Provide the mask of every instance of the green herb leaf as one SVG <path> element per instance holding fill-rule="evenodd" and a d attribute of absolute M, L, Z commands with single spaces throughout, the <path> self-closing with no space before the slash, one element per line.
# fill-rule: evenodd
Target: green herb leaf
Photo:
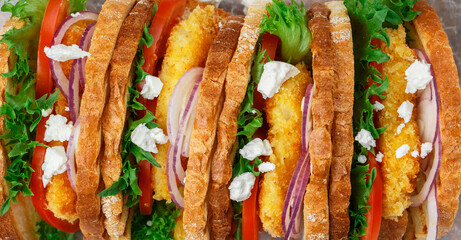
<path fill-rule="evenodd" d="M 287 5 L 283 0 L 273 0 L 272 4 L 266 6 L 269 15 L 264 15 L 261 25 L 260 24 L 261 33 L 266 32 L 276 35 L 280 38 L 281 44 L 281 56 L 283 60 L 295 64 L 303 60 L 309 51 L 312 37 L 311 33 L 307 26 L 307 18 L 303 3 L 302 2 L 300 7 L 296 2 L 292 0 L 291 4 Z"/>
<path fill-rule="evenodd" d="M 38 228 L 36 234 L 39 235 L 39 240 L 75 240 L 76 238 L 75 234 L 73 233 L 66 233 L 59 230 L 53 227 L 47 223 L 43 220 L 40 221 L 35 224 Z"/>
<path fill-rule="evenodd" d="M 81 11 L 86 10 L 85 4 L 87 0 L 69 0 L 69 6 L 70 4 L 69 12 L 72 13 L 78 12 Z"/>
<path fill-rule="evenodd" d="M 152 215 L 143 215 L 139 212 L 139 208 L 134 214 L 134 219 L 132 225 L 132 232 L 131 236 L 133 240 L 173 240 L 173 231 L 176 227 L 176 223 L 175 219 L 180 215 L 180 211 L 174 203 L 167 203 L 163 200 L 164 201 L 155 201 L 153 206 Z"/>

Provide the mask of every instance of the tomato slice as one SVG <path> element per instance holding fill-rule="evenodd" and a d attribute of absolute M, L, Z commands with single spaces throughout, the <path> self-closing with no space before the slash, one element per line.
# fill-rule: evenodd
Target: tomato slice
<path fill-rule="evenodd" d="M 369 163 L 369 169 L 370 167 L 369 174 L 373 168 L 376 168 L 377 175 L 373 183 L 368 203 L 367 204 L 370 208 L 365 216 L 366 216 L 368 228 L 367 226 L 366 230 L 366 235 L 360 238 L 362 240 L 374 240 L 378 239 L 381 224 L 382 214 L 382 205 L 383 183 L 381 170 L 381 166 L 375 159 L 375 157 L 370 151 L 368 155 Z M 370 179 L 367 177 L 367 181 Z"/>
<path fill-rule="evenodd" d="M 57 29 L 67 16 L 69 9 L 69 4 L 67 0 L 49 0 L 44 16 L 42 23 L 40 32 L 38 49 L 37 66 L 36 98 L 39 98 L 46 94 L 50 93 L 53 89 L 53 81 L 52 76 L 50 70 L 49 59 L 46 55 L 44 51 L 44 47 L 50 47 L 52 40 Z"/>
<path fill-rule="evenodd" d="M 73 223 L 60 219 L 56 218 L 53 213 L 47 207 L 47 201 L 45 195 L 45 189 L 43 185 L 42 179 L 43 173 L 42 167 L 45 157 L 46 147 L 37 146 L 34 150 L 33 154 L 32 163 L 32 167 L 34 171 L 31 176 L 30 187 L 32 191 L 33 195 L 31 198 L 35 209 L 42 219 L 52 226 L 64 232 L 72 233 L 79 230 L 79 224 L 78 220 Z M 37 127 L 36 141 L 41 142 L 39 143 L 48 144 L 43 140 L 46 129 L 45 124 L 49 117 L 43 117 L 39 123 Z"/>
<path fill-rule="evenodd" d="M 257 177 L 249 199 L 243 201 L 242 214 L 242 233 L 243 239 L 248 240 L 257 240 L 259 232 L 259 220 L 257 214 L 257 204 L 259 184 L 259 177 Z M 276 52 L 279 39 L 276 35 L 265 33 L 262 40 L 261 47 L 262 50 L 266 50 L 266 53 L 272 61 L 275 59 Z M 256 91 L 254 93 L 254 108 L 258 109 L 258 110 L 263 112 L 264 100 L 260 92 Z M 265 139 L 267 135 L 267 124 L 263 124 L 263 126 L 258 129 L 255 134 L 254 137 Z"/>

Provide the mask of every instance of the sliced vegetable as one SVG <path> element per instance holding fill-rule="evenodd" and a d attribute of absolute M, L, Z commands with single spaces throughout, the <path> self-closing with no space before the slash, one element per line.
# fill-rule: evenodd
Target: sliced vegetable
<path fill-rule="evenodd" d="M 64 20 L 55 33 L 52 41 L 50 46 L 61 44 L 63 38 L 65 34 L 71 26 L 79 21 L 84 20 L 93 20 L 97 22 L 98 14 L 93 12 L 87 11 L 83 11 L 74 17 L 70 16 Z M 50 69 L 51 67 L 51 72 L 56 84 L 59 88 L 64 96 L 68 99 L 69 93 L 69 79 L 65 76 L 63 71 L 61 67 L 61 63 L 55 60 L 49 59 Z"/>
<path fill-rule="evenodd" d="M 255 180 L 255 184 L 251 191 L 251 195 L 247 200 L 243 201 L 242 207 L 242 235 L 243 239 L 248 240 L 258 240 L 259 230 L 258 226 L 259 224 L 259 219 L 257 215 L 257 211 L 258 193 L 259 187 L 257 183 L 259 182 L 259 175 Z"/>
<path fill-rule="evenodd" d="M 89 50 L 91 43 L 91 39 L 93 35 L 95 28 L 95 24 L 97 23 L 92 23 L 87 26 L 87 27 L 82 35 L 82 37 L 80 41 L 79 46 L 83 51 L 89 51 Z M 83 57 L 85 58 L 77 59 L 78 64 L 78 68 L 77 68 L 80 75 L 79 80 L 80 78 L 80 84 L 82 88 L 82 92 L 84 90 L 85 86 L 85 69 L 86 61 L 87 57 Z"/>
<path fill-rule="evenodd" d="M 170 140 L 170 145 L 167 157 L 167 176 L 168 186 L 172 199 L 179 208 L 184 208 L 184 200 L 178 189 L 176 179 L 182 184 L 184 184 L 185 172 L 181 163 L 181 154 L 185 138 L 191 138 L 184 135 L 191 134 L 193 125 L 187 123 L 190 121 L 194 122 L 196 106 L 198 99 L 198 91 L 202 80 L 203 68 L 193 68 L 184 73 L 177 83 L 170 99 L 167 116 L 167 129 Z"/>
<path fill-rule="evenodd" d="M 67 16 L 69 7 L 68 0 L 49 0 L 43 19 L 40 32 L 39 39 L 37 62 L 37 71 L 36 96 L 39 97 L 51 92 L 53 88 L 53 82 L 52 77 L 50 72 L 50 68 L 49 59 L 44 52 L 44 47 L 50 47 L 52 43 L 53 37 L 57 29 Z"/>
<path fill-rule="evenodd" d="M 313 85 L 309 84 L 307 87 L 304 99 L 303 106 L 302 131 L 302 153 L 295 168 L 285 199 L 282 215 L 282 228 L 285 235 L 285 239 L 297 239 L 300 237 L 301 229 L 301 212 L 304 194 L 310 175 L 310 158 L 308 150 L 310 132 L 312 132 L 312 121 L 310 117 L 311 111 L 311 103 L 313 91 Z"/>
<path fill-rule="evenodd" d="M 366 234 L 359 239 L 364 240 L 377 240 L 378 238 L 381 224 L 382 214 L 382 206 L 383 184 L 382 175 L 381 171 L 381 167 L 379 163 L 375 160 L 375 156 L 369 151 L 367 158 L 368 157 L 369 170 L 367 176 L 367 183 L 371 178 L 372 186 L 367 205 L 369 207 L 368 211 L 365 215 L 367 222 L 367 227 L 365 227 Z M 372 172 L 375 168 L 376 175 L 373 181 L 372 177 Z"/>
<path fill-rule="evenodd" d="M 80 134 L 80 129 L 79 120 L 77 120 L 74 126 L 74 128 L 69 139 L 66 151 L 67 161 L 66 165 L 67 167 L 67 172 L 68 178 L 72 187 L 75 192 L 76 190 L 76 171 L 75 156 L 77 148 L 79 136 Z"/>
<path fill-rule="evenodd" d="M 139 162 L 138 166 L 139 170 L 140 170 L 138 175 L 139 187 L 142 193 L 139 197 L 139 205 L 140 213 L 144 215 L 150 215 L 152 211 L 153 197 L 152 199 L 153 191 L 153 190 L 151 186 L 151 164 L 148 160 L 143 160 Z"/>
<path fill-rule="evenodd" d="M 427 227 L 427 234 L 426 239 L 429 240 L 435 240 L 437 239 L 438 231 L 439 213 L 438 209 L 437 190 L 437 184 L 433 184 L 432 188 L 431 189 L 427 198 L 427 203 L 425 207 L 426 208 L 426 212 L 428 215 L 426 219 L 427 223 L 426 225 Z"/>

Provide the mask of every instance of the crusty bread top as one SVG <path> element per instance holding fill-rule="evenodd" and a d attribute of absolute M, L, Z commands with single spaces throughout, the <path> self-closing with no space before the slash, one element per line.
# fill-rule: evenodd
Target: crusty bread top
<path fill-rule="evenodd" d="M 223 90 L 228 65 L 234 52 L 243 22 L 243 17 L 235 16 L 231 16 L 219 31 L 215 40 L 211 46 L 208 54 L 202 81 L 200 87 L 193 130 L 190 143 L 190 150 L 187 168 L 187 180 L 184 192 L 185 207 L 184 214 L 184 227 L 187 239 L 205 239 L 208 231 L 207 221 L 208 222 L 207 204 L 206 200 L 210 178 L 210 165 L 213 154 L 213 148 L 215 141 L 217 122 L 222 107 L 224 95 Z"/>
<path fill-rule="evenodd" d="M 107 94 L 107 71 L 112 55 L 120 28 L 122 23 L 134 4 L 136 0 L 107 0 L 104 4 L 98 18 L 89 51 L 91 55 L 88 59 L 85 67 L 86 75 L 86 83 L 85 90 L 82 97 L 80 113 L 80 121 L 81 131 L 79 139 L 76 157 L 77 171 L 76 181 L 77 193 L 77 210 L 80 220 L 80 227 L 85 237 L 98 239 L 103 237 L 104 230 L 102 222 L 102 217 L 100 213 L 100 200 L 98 196 L 98 188 L 100 184 L 100 168 L 99 164 L 102 141 L 101 132 L 101 118 L 105 104 Z"/>
<path fill-rule="evenodd" d="M 128 92 L 127 89 L 130 84 L 134 59 L 143 33 L 143 26 L 148 26 L 153 19 L 152 9 L 156 1 L 152 0 L 140 0 L 133 8 L 121 26 L 113 54 L 110 64 L 109 85 L 109 97 L 106 104 L 102 118 L 102 131 L 104 139 L 104 154 L 101 164 L 101 173 L 104 183 L 106 189 L 119 179 L 121 173 L 123 161 L 120 154 L 121 150 L 121 140 L 124 129 L 126 118 Z M 120 192 L 119 194 L 102 199 L 102 210 L 105 216 L 104 224 L 107 232 L 110 237 L 120 237 L 124 235 L 127 215 L 127 209 L 124 205 L 123 197 Z"/>
<path fill-rule="evenodd" d="M 354 95 L 354 61 L 352 37 L 351 26 L 347 10 L 342 1 L 333 1 L 325 4 L 330 11 L 329 20 L 330 24 L 331 36 L 333 43 L 333 52 L 335 60 L 334 65 L 334 80 L 333 97 L 334 119 L 332 130 L 333 155 L 330 173 L 329 202 L 330 224 L 330 239 L 346 239 L 349 231 L 349 200 L 351 193 L 350 173 L 353 154 L 353 143 L 352 122 Z"/>
<path fill-rule="evenodd" d="M 425 52 L 429 56 L 434 72 L 440 99 L 440 127 L 443 146 L 442 147 L 442 159 L 439 171 L 437 186 L 437 195 L 439 211 L 438 238 L 444 236 L 451 228 L 458 209 L 458 198 L 461 191 L 461 162 L 460 158 L 461 154 L 461 119 L 461 93 L 457 68 L 453 57 L 453 53 L 448 41 L 448 38 L 437 15 L 435 10 L 428 4 L 426 0 L 419 0 L 413 9 L 422 13 L 413 20 L 414 27 L 421 42 Z"/>

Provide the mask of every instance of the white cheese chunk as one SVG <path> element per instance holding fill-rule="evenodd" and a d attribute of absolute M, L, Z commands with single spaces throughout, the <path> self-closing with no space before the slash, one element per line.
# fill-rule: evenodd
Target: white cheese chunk
<path fill-rule="evenodd" d="M 415 150 L 411 152 L 411 156 L 415 158 L 417 158 L 419 156 L 419 152 L 416 150 Z"/>
<path fill-rule="evenodd" d="M 259 165 L 258 164 L 258 168 L 261 173 L 265 173 L 271 171 L 273 171 L 275 169 L 276 165 L 270 162 L 264 162 Z"/>
<path fill-rule="evenodd" d="M 357 160 L 358 160 L 359 163 L 364 164 L 368 161 L 367 160 L 366 156 L 362 155 L 359 155 Z"/>
<path fill-rule="evenodd" d="M 42 117 L 47 117 L 52 113 L 52 109 L 50 108 L 46 110 L 42 109 L 41 111 L 42 113 Z"/>
<path fill-rule="evenodd" d="M 78 45 L 74 44 L 72 46 L 68 46 L 61 44 L 57 44 L 59 45 L 54 45 L 50 47 L 46 47 L 45 46 L 44 51 L 47 57 L 53 60 L 60 62 L 64 62 L 70 60 L 77 59 L 90 56 L 91 54 L 88 52 L 81 50 Z"/>
<path fill-rule="evenodd" d="M 405 78 L 407 81 L 407 85 L 405 91 L 407 93 L 414 93 L 418 90 L 420 90 L 425 89 L 427 84 L 433 79 L 433 77 L 431 73 L 431 65 L 424 62 L 418 61 L 420 60 L 415 60 L 405 72 Z"/>
<path fill-rule="evenodd" d="M 168 139 L 168 137 L 164 135 L 163 130 L 157 127 L 157 128 L 150 129 L 145 125 L 147 124 L 139 124 L 133 131 L 131 134 L 131 141 L 136 145 L 142 149 L 149 152 L 154 153 L 158 153 L 157 144 L 163 144 L 167 143 Z"/>
<path fill-rule="evenodd" d="M 394 135 L 396 135 L 400 134 L 402 130 L 405 126 L 405 124 L 403 123 L 401 124 L 397 127 L 396 134 Z"/>
<path fill-rule="evenodd" d="M 400 105 L 400 106 L 397 111 L 399 115 L 400 118 L 403 118 L 405 123 L 407 123 L 409 122 L 411 118 L 414 105 L 414 104 L 410 102 L 408 100 L 404 102 Z"/>
<path fill-rule="evenodd" d="M 152 100 L 153 99 L 156 97 L 158 97 L 163 87 L 163 84 L 159 78 L 154 76 L 148 75 L 147 75 L 145 79 L 145 83 L 141 91 L 141 95 L 146 99 Z"/>
<path fill-rule="evenodd" d="M 68 141 L 72 132 L 73 128 L 73 124 L 71 121 L 67 123 L 68 119 L 67 118 L 63 116 L 58 114 L 56 115 L 51 114 L 45 125 L 46 129 L 44 136 L 44 140 L 47 142 L 56 141 L 65 142 L 63 141 Z"/>
<path fill-rule="evenodd" d="M 80 12 L 77 12 L 69 14 L 73 17 L 75 17 L 80 16 Z"/>
<path fill-rule="evenodd" d="M 44 157 L 44 162 L 42 165 L 43 175 L 42 179 L 43 185 L 45 188 L 49 182 L 50 184 L 52 176 L 60 174 L 66 171 L 66 163 L 67 159 L 65 150 L 63 146 L 56 146 L 54 147 L 50 147 L 46 149 L 45 158 Z"/>
<path fill-rule="evenodd" d="M 421 144 L 421 158 L 425 158 L 432 150 L 433 146 L 432 147 L 432 143 L 428 142 Z"/>
<path fill-rule="evenodd" d="M 365 129 L 361 129 L 357 135 L 356 134 L 355 140 L 361 144 L 362 146 L 368 150 L 369 150 L 373 147 L 376 147 L 376 142 L 369 131 Z"/>
<path fill-rule="evenodd" d="M 405 144 L 404 144 L 396 150 L 396 157 L 397 159 L 401 158 L 406 155 L 409 151 L 410 149 L 409 145 Z"/>
<path fill-rule="evenodd" d="M 65 107 L 65 111 L 70 111 L 69 107 Z"/>
<path fill-rule="evenodd" d="M 270 156 L 272 154 L 272 150 L 269 142 L 267 139 L 263 141 L 259 138 L 255 138 L 244 146 L 243 148 L 239 150 L 239 152 L 242 156 L 244 158 L 248 160 L 252 160 L 262 155 L 266 156 Z"/>
<path fill-rule="evenodd" d="M 384 156 L 385 155 L 380 152 L 379 151 L 375 158 L 376 161 L 381 163 Z"/>
<path fill-rule="evenodd" d="M 376 101 L 374 105 L 373 103 L 373 107 L 374 111 L 379 111 L 384 109 L 384 105 L 381 103 L 377 101 Z"/>
<path fill-rule="evenodd" d="M 250 172 L 246 172 L 234 178 L 229 187 L 230 193 L 230 199 L 239 202 L 243 201 L 247 199 L 251 196 L 251 191 L 254 185 L 255 181 L 255 176 Z"/>
<path fill-rule="evenodd" d="M 276 61 L 271 61 L 264 64 L 264 69 L 259 83 L 257 89 L 262 95 L 264 99 L 273 97 L 277 93 L 284 82 L 300 73 L 300 71 L 294 66 L 290 64 L 284 62 Z"/>
<path fill-rule="evenodd" d="M 146 224 L 148 227 L 152 227 L 153 223 L 151 220 L 148 220 L 146 223 Z"/>

